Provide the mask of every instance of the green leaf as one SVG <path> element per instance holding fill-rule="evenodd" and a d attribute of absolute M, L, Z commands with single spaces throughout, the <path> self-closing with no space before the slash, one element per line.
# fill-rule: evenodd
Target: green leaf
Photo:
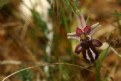
<path fill-rule="evenodd" d="M 121 36 L 121 22 L 120 24 L 121 17 L 121 13 L 116 11 L 114 12 L 116 13 L 113 13 L 116 18 L 116 20 L 119 30 Z"/>
<path fill-rule="evenodd" d="M 95 64 L 96 72 L 96 81 L 101 81 L 100 74 L 101 65 L 103 61 L 108 54 L 109 46 L 108 48 L 104 50 L 101 52 L 99 57 Z"/>
<path fill-rule="evenodd" d="M 65 0 L 65 1 L 67 5 L 67 7 L 68 7 L 73 11 L 71 12 L 76 13 L 74 8 L 72 6 L 70 2 L 70 0 Z"/>
<path fill-rule="evenodd" d="M 100 54 L 99 58 L 100 59 L 96 60 L 102 63 L 105 58 L 106 57 L 108 53 L 109 47 L 107 49 L 103 50 Z"/>
<path fill-rule="evenodd" d="M 112 13 L 116 16 L 121 16 L 121 13 Z"/>
<path fill-rule="evenodd" d="M 21 72 L 20 73 L 20 77 L 22 81 L 34 81 L 32 79 L 33 77 L 31 76 L 33 76 L 31 72 L 29 70 L 25 70 Z"/>
<path fill-rule="evenodd" d="M 108 81 L 108 75 L 107 73 L 104 77 L 103 81 Z"/>
<path fill-rule="evenodd" d="M 11 1 L 9 0 L 0 0 L 0 8 L 9 3 Z"/>
<path fill-rule="evenodd" d="M 42 20 L 42 16 L 35 10 L 31 10 L 33 18 L 37 26 L 41 28 L 40 29 L 43 33 L 46 29 L 47 31 L 47 26 L 45 22 Z"/>

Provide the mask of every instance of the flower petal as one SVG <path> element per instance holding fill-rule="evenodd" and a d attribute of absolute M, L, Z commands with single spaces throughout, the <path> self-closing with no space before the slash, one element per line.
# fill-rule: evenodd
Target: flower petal
<path fill-rule="evenodd" d="M 90 33 L 89 33 L 91 36 L 95 33 L 97 29 L 101 27 L 102 26 L 97 23 L 91 26 L 92 27 L 93 27 Z"/>
<path fill-rule="evenodd" d="M 84 33 L 89 34 L 91 31 L 91 27 L 87 25 L 83 30 L 84 30 Z"/>
<path fill-rule="evenodd" d="M 86 27 L 86 22 L 84 18 L 84 15 L 82 14 L 80 14 L 81 19 L 81 23 L 84 29 L 85 25 Z"/>
<path fill-rule="evenodd" d="M 78 26 L 76 29 L 76 35 L 79 36 L 81 36 L 79 35 L 83 32 L 82 31 Z"/>
<path fill-rule="evenodd" d="M 73 33 L 67 33 L 67 38 L 69 39 L 73 39 L 80 40 L 79 36 L 77 36 L 76 32 L 71 32 Z"/>
<path fill-rule="evenodd" d="M 91 26 L 92 29 L 98 26 L 99 24 L 99 22 L 96 23 Z"/>
<path fill-rule="evenodd" d="M 99 40 L 95 39 L 92 39 L 92 43 L 94 47 L 100 47 L 102 44 Z"/>
<path fill-rule="evenodd" d="M 80 41 L 80 38 L 77 36 L 67 36 L 68 39 L 74 39 Z"/>
<path fill-rule="evenodd" d="M 82 49 L 81 44 L 80 44 L 76 46 L 75 53 L 78 54 L 82 51 Z"/>
<path fill-rule="evenodd" d="M 76 32 L 71 32 L 73 33 L 67 33 L 67 36 L 76 36 Z"/>
<path fill-rule="evenodd" d="M 82 24 L 79 16 L 78 15 L 74 15 L 76 16 L 77 24 L 80 29 L 83 29 L 83 25 Z"/>

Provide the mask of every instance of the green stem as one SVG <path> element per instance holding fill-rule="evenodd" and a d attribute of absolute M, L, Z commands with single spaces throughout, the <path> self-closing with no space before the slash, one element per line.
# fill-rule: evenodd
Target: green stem
<path fill-rule="evenodd" d="M 119 27 L 119 32 L 121 36 L 121 27 L 119 15 L 116 15 L 116 19 L 118 27 Z M 118 14 L 119 14 L 117 11 L 115 12 Z"/>
<path fill-rule="evenodd" d="M 101 67 L 99 63 L 97 61 L 95 65 L 96 71 L 96 81 L 101 81 L 100 74 L 100 69 Z"/>

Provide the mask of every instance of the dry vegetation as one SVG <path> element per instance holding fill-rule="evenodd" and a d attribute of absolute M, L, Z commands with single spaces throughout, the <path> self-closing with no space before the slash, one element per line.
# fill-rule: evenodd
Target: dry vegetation
<path fill-rule="evenodd" d="M 43 15 L 37 13 L 36 9 L 33 9 L 29 12 L 32 14 L 31 17 L 28 15 L 26 15 L 26 11 L 22 12 L 19 8 L 20 4 L 22 4 L 21 0 L 6 0 L 2 2 L 0 2 L 0 81 L 8 75 L 23 68 L 36 65 L 42 65 L 44 66 L 34 68 L 30 70 L 23 71 L 7 79 L 6 81 L 96 81 L 96 72 L 93 64 L 89 64 L 85 62 L 81 55 L 76 55 L 74 52 L 75 47 L 77 43 L 78 42 L 67 40 L 67 32 L 73 31 L 74 30 L 76 25 L 76 21 L 74 15 L 77 8 L 80 10 L 84 11 L 84 14 L 86 18 L 89 16 L 89 24 L 94 24 L 92 23 L 101 22 L 99 23 L 103 26 L 93 35 L 95 36 L 92 37 L 100 39 L 103 43 L 108 42 L 106 43 L 110 44 L 113 49 L 113 51 L 110 47 L 108 54 L 105 58 L 102 64 L 100 71 L 101 76 L 99 76 L 103 79 L 106 75 L 106 80 L 101 80 L 104 81 L 121 81 L 121 56 L 120 58 L 121 50 L 121 1 L 119 0 L 75 0 L 77 3 L 74 3 L 74 0 L 56 0 L 52 0 L 53 2 L 51 4 L 51 0 L 47 0 L 50 1 L 50 9 L 48 9 L 48 14 L 44 16 L 48 16 L 44 20 L 42 19 Z M 51 66 L 45 65 L 49 63 L 60 63 L 60 64 L 50 65 Z M 105 44 L 104 47 L 100 48 L 100 52 L 106 48 Z M 45 7 L 41 6 L 40 5 L 41 13 Z M 39 5 L 45 4 L 41 2 Z M 68 1 L 70 1 L 70 5 L 69 6 Z M 74 6 L 76 5 L 78 4 L 78 6 Z M 61 64 L 62 63 L 66 63 L 65 64 Z"/>

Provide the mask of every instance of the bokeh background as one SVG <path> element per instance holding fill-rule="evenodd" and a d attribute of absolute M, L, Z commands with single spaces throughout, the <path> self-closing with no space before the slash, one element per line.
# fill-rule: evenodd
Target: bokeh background
<path fill-rule="evenodd" d="M 88 19 L 88 24 L 91 25 L 98 22 L 101 24 L 101 28 L 99 28 L 93 36 L 93 38 L 97 38 L 103 43 L 102 47 L 98 49 L 100 52 L 106 49 L 110 45 L 107 55 L 101 65 L 100 73 L 100 77 L 103 78 L 106 76 L 106 80 L 101 81 L 121 81 L 121 56 L 120 58 L 121 50 L 121 0 L 0 0 L 0 80 L 1 80 L 10 74 L 24 68 L 40 65 L 40 66 L 27 70 L 22 71 L 6 79 L 5 81 L 96 81 L 96 72 L 95 68 L 93 64 L 88 63 L 83 59 L 81 54 L 77 55 L 73 52 L 77 44 L 78 45 L 79 41 L 73 40 L 67 40 L 67 33 L 74 31 L 77 26 L 77 23 L 74 15 L 79 11 L 83 13 L 86 19 Z"/>

